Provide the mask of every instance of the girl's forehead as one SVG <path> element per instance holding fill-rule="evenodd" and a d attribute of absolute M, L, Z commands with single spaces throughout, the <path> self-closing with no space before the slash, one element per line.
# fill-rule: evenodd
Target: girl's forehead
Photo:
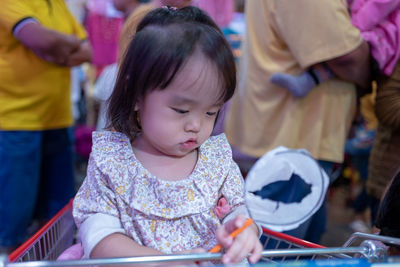
<path fill-rule="evenodd" d="M 214 63 L 203 55 L 199 54 L 195 54 L 188 59 L 175 76 L 172 81 L 166 89 L 171 89 L 177 92 L 179 91 L 183 94 L 193 94 L 199 96 L 199 97 L 210 96 L 214 97 L 217 102 L 223 88 L 222 87 L 222 83 L 219 71 Z"/>

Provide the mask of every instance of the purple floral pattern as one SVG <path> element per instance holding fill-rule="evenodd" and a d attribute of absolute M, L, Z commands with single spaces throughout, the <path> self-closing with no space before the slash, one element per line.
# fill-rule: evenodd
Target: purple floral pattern
<path fill-rule="evenodd" d="M 141 245 L 151 247 L 165 253 L 172 253 L 199 247 L 209 249 L 216 245 L 215 231 L 221 224 L 222 220 L 217 217 L 214 210 L 220 197 L 224 197 L 231 208 L 230 213 L 244 204 L 244 186 L 243 179 L 238 167 L 232 159 L 232 152 L 224 134 L 211 137 L 200 147 L 198 161 L 193 172 L 187 178 L 177 181 L 168 181 L 157 178 L 141 165 L 134 155 L 129 140 L 125 135 L 115 132 L 104 131 L 93 133 L 93 146 L 89 161 L 87 176 L 77 194 L 74 201 L 74 217 L 78 227 L 91 215 L 100 213 L 118 217 L 127 235 Z"/>

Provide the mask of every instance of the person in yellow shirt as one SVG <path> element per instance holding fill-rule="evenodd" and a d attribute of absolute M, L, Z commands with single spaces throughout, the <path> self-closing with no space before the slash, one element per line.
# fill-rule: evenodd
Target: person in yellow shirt
<path fill-rule="evenodd" d="M 72 155 L 72 138 L 70 127 L 73 123 L 70 98 L 70 68 L 91 59 L 91 48 L 86 40 L 86 34 L 82 26 L 75 21 L 63 0 L 23 0 L 19 1 L 3 0 L 0 12 L 0 188 L 0 248 L 4 251 L 9 251 L 24 240 L 27 228 L 36 210 L 38 216 L 45 219 L 54 215 L 74 194 L 74 181 Z"/>

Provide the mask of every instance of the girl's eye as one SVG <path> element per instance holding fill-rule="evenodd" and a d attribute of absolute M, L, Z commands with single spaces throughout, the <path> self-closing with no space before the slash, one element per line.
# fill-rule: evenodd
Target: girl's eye
<path fill-rule="evenodd" d="M 213 116 L 217 114 L 217 112 L 207 112 L 206 114 L 209 116 Z"/>
<path fill-rule="evenodd" d="M 178 109 L 176 108 L 172 108 L 174 111 L 180 114 L 184 114 L 188 112 L 187 110 Z"/>

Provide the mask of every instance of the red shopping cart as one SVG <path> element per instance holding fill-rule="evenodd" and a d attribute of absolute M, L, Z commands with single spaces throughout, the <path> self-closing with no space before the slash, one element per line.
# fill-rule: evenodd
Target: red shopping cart
<path fill-rule="evenodd" d="M 62 209 L 38 231 L 30 238 L 13 252 L 9 256 L 9 262 L 21 262 L 47 260 L 54 260 L 66 249 L 73 244 L 76 227 L 72 215 L 72 200 Z"/>
<path fill-rule="evenodd" d="M 222 257 L 222 253 L 184 254 L 153 256 L 148 256 L 117 258 L 97 259 L 56 261 L 57 257 L 66 249 L 71 246 L 74 242 L 76 230 L 72 215 L 72 200 L 35 234 L 22 245 L 1 262 L 0 259 L 0 266 L 12 267 L 23 266 L 83 266 L 103 264 L 132 263 L 168 262 L 173 261 L 194 260 L 198 261 L 209 260 L 216 260 Z M 359 233 L 355 233 L 343 247 L 333 248 L 329 248 L 264 228 L 262 239 L 264 247 L 262 262 L 280 262 L 302 260 L 312 260 L 324 258 L 337 259 L 362 258 L 375 261 L 384 259 L 385 251 L 377 247 L 375 243 L 368 240 L 378 240 L 385 243 L 400 244 L 400 239 L 379 236 Z M 368 241 L 363 242 L 360 246 L 354 247 L 349 247 L 357 237 Z"/>

